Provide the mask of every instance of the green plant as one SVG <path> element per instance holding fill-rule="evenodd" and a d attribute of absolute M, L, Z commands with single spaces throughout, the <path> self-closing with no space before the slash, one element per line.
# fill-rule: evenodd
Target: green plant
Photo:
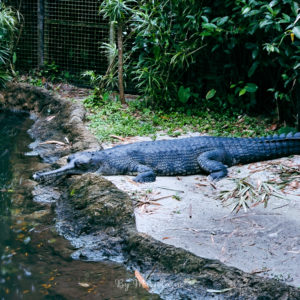
<path fill-rule="evenodd" d="M 26 81 L 33 85 L 38 86 L 44 86 L 50 83 L 68 82 L 72 82 L 76 77 L 76 75 L 72 74 L 68 71 L 61 69 L 53 60 L 50 64 L 50 62 L 45 61 L 43 65 L 38 69 L 34 69 L 29 71 L 28 75 L 26 77 Z M 91 80 L 90 76 L 88 74 L 84 74 L 84 78 L 88 76 Z"/>
<path fill-rule="evenodd" d="M 102 43 L 100 48 L 103 49 L 106 54 L 110 59 L 110 63 L 105 74 L 103 75 L 96 74 L 94 71 L 86 71 L 82 73 L 82 77 L 88 78 L 90 83 L 94 88 L 95 101 L 98 97 L 101 102 L 106 95 L 107 95 L 108 91 L 115 91 L 118 86 L 118 76 L 116 76 L 118 72 L 118 65 L 117 61 L 118 53 L 116 46 L 116 44 Z M 125 87 L 125 83 L 124 84 Z"/>
<path fill-rule="evenodd" d="M 89 121 L 89 126 L 101 141 L 111 140 L 118 136 L 122 137 L 147 135 L 155 139 L 162 131 L 171 136 L 177 136 L 189 132 L 200 132 L 218 136 L 249 136 L 266 135 L 271 125 L 265 120 L 260 120 L 244 115 L 232 115 L 222 112 L 221 113 L 205 111 L 201 111 L 197 109 L 189 109 L 186 111 L 169 111 L 147 107 L 143 101 L 133 101 L 129 102 L 127 107 L 123 107 L 119 101 L 110 101 L 108 92 L 105 99 L 99 102 L 99 98 L 93 94 L 84 101 L 85 105 L 89 111 L 88 117 Z"/>
<path fill-rule="evenodd" d="M 207 92 L 206 96 L 206 100 L 208 100 L 214 97 L 216 93 L 216 90 L 215 89 L 211 89 L 211 90 Z"/>
<path fill-rule="evenodd" d="M 1 70 L 0 68 L 0 87 L 1 87 L 5 85 L 5 82 L 9 81 L 11 78 L 11 76 L 9 75 L 7 70 Z"/>
<path fill-rule="evenodd" d="M 45 77 L 48 81 L 53 82 L 57 82 L 61 80 L 62 80 L 61 72 L 58 65 L 53 61 L 50 63 L 46 61 L 45 60 L 44 64 L 39 72 L 40 77 Z"/>
<path fill-rule="evenodd" d="M 0 0 L 0 86 L 3 86 L 11 77 L 9 74 L 10 65 L 9 67 L 10 62 L 14 63 L 16 59 L 16 56 L 14 52 L 13 54 L 14 36 L 15 32 L 16 34 L 17 27 L 18 13 L 11 8 L 5 6 Z"/>
<path fill-rule="evenodd" d="M 110 59 L 110 63 L 105 74 L 104 75 L 100 77 L 99 84 L 99 89 L 102 91 L 106 90 L 110 90 L 112 91 L 117 89 L 118 87 L 118 76 L 116 76 L 118 73 L 118 52 L 117 45 L 114 43 L 104 43 L 101 45 L 101 49 L 103 49 L 106 54 Z M 123 83 L 125 87 L 125 83 L 123 79 Z"/>
<path fill-rule="evenodd" d="M 193 93 L 191 92 L 191 88 L 187 87 L 189 88 L 185 88 L 182 86 L 181 85 L 178 91 L 178 97 L 179 101 L 183 104 L 186 104 L 191 97 L 194 96 L 192 97 L 196 97 L 199 95 L 195 93 Z"/>
<path fill-rule="evenodd" d="M 186 84 L 185 85 L 183 76 L 185 71 L 195 62 L 194 57 L 205 45 L 202 41 L 199 31 L 199 20 L 201 13 L 201 3 L 196 1 L 187 2 L 181 0 L 179 1 L 168 1 L 158 2 L 140 1 L 140 6 L 133 16 L 132 27 L 135 32 L 135 43 L 133 49 L 139 56 L 134 66 L 135 81 L 140 92 L 146 99 L 149 103 L 175 105 L 177 100 L 184 104 L 191 100 L 198 97 L 191 86 L 185 88 Z"/>
<path fill-rule="evenodd" d="M 233 111 L 246 112 L 256 111 L 263 112 L 276 111 L 277 119 L 295 122 L 290 116 L 297 114 L 290 112 L 296 108 L 296 86 L 300 84 L 299 80 L 300 60 L 300 12 L 298 2 L 293 0 L 277 1 L 240 0 L 210 1 L 146 1 L 140 0 L 139 7 L 133 16 L 131 26 L 135 33 L 135 38 L 132 57 L 139 57 L 131 62 L 135 77 L 136 87 L 149 103 L 162 105 L 166 107 L 185 106 L 195 104 L 208 107 L 212 109 L 229 109 Z"/>
<path fill-rule="evenodd" d="M 43 79 L 38 77 L 34 77 L 29 79 L 30 84 L 34 85 L 35 86 L 42 87 L 43 85 Z"/>
<path fill-rule="evenodd" d="M 129 15 L 131 14 L 132 10 L 131 6 L 137 2 L 133 0 L 105 0 L 101 3 L 99 12 L 103 15 L 104 18 L 109 19 L 112 25 L 111 26 L 117 25 L 117 42 L 118 48 L 117 46 L 118 52 L 118 84 L 120 96 L 121 104 L 125 104 L 124 86 L 123 73 L 123 32 L 124 24 Z M 107 73 L 110 74 L 110 72 Z"/>

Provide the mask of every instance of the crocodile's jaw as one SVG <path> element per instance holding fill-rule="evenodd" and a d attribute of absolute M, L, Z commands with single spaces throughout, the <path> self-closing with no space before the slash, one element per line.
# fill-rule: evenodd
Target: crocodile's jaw
<path fill-rule="evenodd" d="M 51 178 L 65 175 L 70 174 L 74 175 L 76 174 L 80 174 L 84 173 L 84 171 L 77 168 L 75 166 L 74 162 L 72 162 L 68 164 L 67 165 L 60 168 L 52 171 L 44 172 L 40 173 L 38 172 L 33 175 L 33 179 L 37 181 L 46 180 Z"/>

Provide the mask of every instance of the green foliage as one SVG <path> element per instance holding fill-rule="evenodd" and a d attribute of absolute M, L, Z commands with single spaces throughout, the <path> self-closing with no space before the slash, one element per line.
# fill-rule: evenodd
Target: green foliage
<path fill-rule="evenodd" d="M 42 68 L 39 72 L 40 72 L 40 76 L 43 77 L 48 78 L 46 79 L 52 82 L 55 82 L 60 81 L 61 78 L 60 77 L 61 73 L 58 66 L 55 62 L 47 63 L 49 62 L 44 62 L 44 64 Z"/>
<path fill-rule="evenodd" d="M 7 81 L 11 78 L 8 72 L 9 67 L 8 66 L 11 61 L 14 63 L 16 59 L 15 53 L 12 52 L 13 49 L 14 35 L 16 31 L 17 21 L 17 13 L 10 8 L 5 6 L 0 0 L 0 87 L 4 85 L 6 81 Z"/>
<path fill-rule="evenodd" d="M 82 76 L 89 79 L 90 84 L 95 87 L 95 94 L 101 99 L 103 94 L 107 91 L 116 91 L 118 88 L 118 79 L 117 75 L 118 69 L 118 65 L 117 61 L 118 53 L 117 48 L 115 43 L 111 44 L 107 43 L 102 43 L 100 49 L 104 50 L 104 53 L 111 59 L 111 63 L 108 67 L 107 72 L 103 75 L 98 75 L 93 71 L 89 70 L 82 73 Z M 124 76 L 126 79 L 126 71 Z M 126 61 L 126 54 L 125 59 Z"/>
<path fill-rule="evenodd" d="M 123 108 L 120 102 L 110 101 L 101 106 L 101 110 L 97 110 L 92 114 L 88 117 L 90 121 L 90 127 L 101 141 L 110 140 L 112 135 L 121 136 L 147 135 L 155 133 L 155 129 L 151 126 L 151 123 L 147 123 L 143 122 L 143 119 L 138 119 L 133 115 L 129 112 L 129 108 Z"/>
<path fill-rule="evenodd" d="M 277 1 L 238 0 L 198 1 L 171 0 L 163 1 L 145 1 L 141 0 L 137 10 L 133 16 L 131 26 L 135 33 L 135 38 L 133 50 L 136 60 L 130 61 L 135 77 L 136 86 L 148 102 L 168 106 L 186 105 L 195 103 L 212 108 L 230 109 L 239 111 L 266 110 L 274 109 L 274 103 L 279 110 L 282 103 L 286 111 L 286 102 L 290 103 L 291 110 L 295 105 L 295 83 L 300 74 L 300 12 L 298 2 L 293 0 Z"/>
<path fill-rule="evenodd" d="M 4 83 L 8 81 L 12 78 L 11 77 L 8 73 L 7 70 L 5 70 L 0 68 L 0 87 L 4 86 L 6 84 Z"/>
<path fill-rule="evenodd" d="M 136 4 L 136 0 L 105 0 L 101 3 L 99 12 L 103 15 L 103 17 L 108 19 L 112 22 L 119 23 L 123 23 L 131 12 L 132 10 L 132 6 Z"/>
<path fill-rule="evenodd" d="M 75 80 L 76 76 L 67 71 L 63 70 L 53 61 L 50 63 L 46 61 L 45 61 L 43 66 L 39 69 L 31 71 L 26 79 L 26 81 L 27 81 L 33 85 L 42 87 L 43 86 L 50 82 L 52 83 L 65 82 L 70 82 L 73 80 Z M 84 77 L 86 76 L 88 75 L 84 75 Z"/>
<path fill-rule="evenodd" d="M 134 70 L 135 78 L 140 93 L 144 95 L 149 102 L 154 103 L 162 103 L 173 104 L 178 100 L 185 104 L 189 100 L 195 99 L 198 95 L 194 91 L 189 82 L 184 82 L 183 74 L 195 61 L 195 55 L 205 46 L 199 32 L 199 22 L 201 14 L 201 3 L 198 1 L 181 1 L 164 1 L 160 2 L 140 1 L 140 4 L 132 19 L 132 26 L 135 33 L 135 44 L 133 50 L 139 54 L 139 58 L 135 63 Z"/>
<path fill-rule="evenodd" d="M 241 13 L 232 16 L 243 25 L 241 32 L 248 39 L 243 48 L 248 51 L 251 58 L 247 60 L 248 77 L 256 81 L 257 86 L 261 89 L 259 95 L 263 106 L 265 103 L 263 97 L 273 98 L 277 103 L 278 98 L 278 94 L 281 94 L 281 100 L 291 102 L 295 95 L 294 85 L 296 80 L 299 76 L 299 70 L 297 67 L 300 61 L 300 42 L 299 38 L 295 38 L 295 30 L 297 33 L 297 26 L 300 16 L 299 4 L 294 1 L 273 1 L 269 2 L 265 1 L 238 1 L 242 8 L 236 13 Z M 250 42 L 251 37 L 257 37 L 256 42 Z M 246 92 L 253 92 L 247 89 Z M 271 95 L 267 92 L 273 92 Z"/>
<path fill-rule="evenodd" d="M 208 100 L 212 98 L 213 98 L 216 93 L 216 90 L 215 89 L 211 89 L 211 90 L 207 92 L 206 96 L 206 100 Z"/>
<path fill-rule="evenodd" d="M 267 122 L 246 116 L 232 115 L 225 112 L 220 113 L 195 109 L 188 109 L 185 111 L 168 111 L 146 106 L 144 102 L 136 101 L 130 101 L 127 107 L 122 106 L 119 101 L 111 100 L 106 93 L 106 99 L 100 103 L 95 101 L 94 95 L 92 95 L 84 101 L 85 105 L 89 110 L 89 126 L 91 129 L 101 141 L 105 141 L 110 140 L 117 136 L 125 137 L 130 136 L 140 136 L 147 135 L 155 139 L 158 134 L 162 132 L 171 136 L 177 136 L 189 132 L 200 132 L 218 136 L 249 136 L 266 135 L 269 130 L 270 126 Z"/>
<path fill-rule="evenodd" d="M 178 91 L 178 97 L 179 101 L 183 104 L 186 104 L 191 97 L 192 96 L 197 96 L 197 94 L 193 93 L 191 93 L 191 89 L 189 88 L 185 88 L 182 86 L 181 85 Z"/>
<path fill-rule="evenodd" d="M 117 27 L 117 39 L 118 69 L 118 82 L 119 96 L 121 101 L 125 106 L 124 81 L 123 71 L 124 69 L 124 62 L 123 51 L 124 45 L 123 41 L 124 31 L 124 27 L 125 21 L 129 19 L 130 15 L 133 11 L 132 6 L 136 4 L 136 0 L 106 0 L 101 3 L 99 12 L 103 15 L 104 18 L 109 19 L 111 28 L 110 32 L 116 23 Z M 109 57 L 110 65 L 105 76 L 105 80 L 115 78 L 113 68 L 115 59 L 114 55 L 110 52 L 108 56 Z M 114 45 L 112 37 L 112 31 L 110 34 L 110 44 L 103 44 L 105 48 L 111 44 Z"/>

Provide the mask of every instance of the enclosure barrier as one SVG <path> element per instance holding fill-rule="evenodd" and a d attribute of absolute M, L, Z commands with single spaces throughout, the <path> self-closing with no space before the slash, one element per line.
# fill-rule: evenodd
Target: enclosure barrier
<path fill-rule="evenodd" d="M 21 33 L 17 48 L 17 68 L 25 70 L 29 70 L 33 68 L 37 68 L 45 64 L 55 63 L 60 69 L 75 74 L 79 74 L 84 71 L 89 70 L 93 70 L 102 75 L 106 71 L 108 63 L 105 55 L 100 48 L 101 42 L 109 42 L 109 26 L 108 22 L 103 20 L 99 13 L 100 1 L 96 0 L 11 0 L 12 5 L 20 11 L 24 19 L 21 28 Z"/>

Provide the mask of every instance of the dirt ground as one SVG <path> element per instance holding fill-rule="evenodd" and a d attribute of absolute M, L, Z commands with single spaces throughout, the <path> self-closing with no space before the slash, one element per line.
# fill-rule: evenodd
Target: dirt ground
<path fill-rule="evenodd" d="M 183 248 L 201 257 L 219 260 L 227 265 L 236 267 L 244 271 L 270 278 L 276 278 L 294 286 L 300 287 L 300 180 L 299 173 L 293 175 L 285 172 L 292 172 L 292 168 L 300 169 L 300 156 L 285 158 L 230 168 L 228 177 L 217 182 L 210 182 L 205 175 L 170 177 L 158 177 L 155 183 L 138 184 L 134 182 L 130 176 L 107 176 L 117 187 L 126 192 L 136 200 L 135 216 L 138 231 L 145 233 L 164 243 Z M 268 199 L 266 208 L 263 203 L 249 202 L 249 208 L 232 211 L 235 206 L 237 200 L 231 199 L 224 201 L 219 196 L 225 191 L 231 191 L 237 186 L 234 179 L 244 179 L 254 186 L 259 194 L 256 199 Z M 265 182 L 282 182 L 285 174 L 290 182 L 285 182 L 285 188 L 280 190 L 278 184 L 267 185 L 274 191 L 263 190 L 259 192 L 258 186 Z M 146 140 L 150 139 L 136 137 L 127 139 L 125 143 Z M 113 145 L 106 143 L 105 149 Z M 166 139 L 166 136 L 160 136 L 159 139 Z"/>

